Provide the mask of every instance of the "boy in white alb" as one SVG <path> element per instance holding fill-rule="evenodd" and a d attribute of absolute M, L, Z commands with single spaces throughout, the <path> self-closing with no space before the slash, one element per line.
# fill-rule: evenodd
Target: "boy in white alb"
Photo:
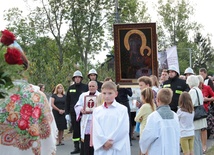
<path fill-rule="evenodd" d="M 148 150 L 148 155 L 180 155 L 180 129 L 179 122 L 177 114 L 170 109 L 169 105 L 172 99 L 172 90 L 169 88 L 163 88 L 161 89 L 160 89 L 157 95 L 157 106 L 158 106 L 157 110 L 153 112 L 148 116 L 146 125 L 141 135 L 139 143 L 141 150 L 141 151 L 144 155 Z"/>
<path fill-rule="evenodd" d="M 101 90 L 102 90 L 102 95 L 104 102 L 102 105 L 94 109 L 93 114 L 93 139 L 94 151 L 94 155 L 131 155 L 130 147 L 129 132 L 129 119 L 126 107 L 117 102 L 116 102 L 115 98 L 117 95 L 117 90 L 116 85 L 114 82 L 108 81 L 103 83 Z"/>

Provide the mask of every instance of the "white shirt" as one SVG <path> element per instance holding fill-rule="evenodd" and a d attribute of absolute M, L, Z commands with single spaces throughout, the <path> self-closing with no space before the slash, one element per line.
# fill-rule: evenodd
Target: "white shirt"
<path fill-rule="evenodd" d="M 129 132 L 129 119 L 127 109 L 126 107 L 120 104 L 114 100 L 114 101 L 111 106 L 110 105 L 107 109 L 104 105 L 104 104 L 94 109 L 93 114 L 93 137 L 94 151 L 94 155 L 131 155 L 130 147 Z M 113 140 L 113 147 L 108 150 L 107 151 L 103 149 L 103 145 L 110 139 Z"/>
<path fill-rule="evenodd" d="M 194 111 L 191 113 L 183 111 L 180 109 L 178 109 L 177 113 L 179 120 L 180 126 L 181 138 L 184 137 L 194 136 L 194 125 L 193 121 L 194 115 Z"/>

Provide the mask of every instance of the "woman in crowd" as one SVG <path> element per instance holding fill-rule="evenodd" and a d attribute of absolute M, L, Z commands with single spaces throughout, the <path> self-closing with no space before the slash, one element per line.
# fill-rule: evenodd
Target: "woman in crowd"
<path fill-rule="evenodd" d="M 202 92 L 199 88 L 199 81 L 198 77 L 194 75 L 189 75 L 191 76 L 188 76 L 186 83 L 189 85 L 190 89 L 189 93 L 191 97 L 193 104 L 194 107 L 199 105 L 203 105 L 203 102 L 204 98 Z M 194 123 L 195 131 L 194 148 L 194 154 L 197 155 L 202 155 L 203 153 L 203 151 L 201 139 L 201 130 L 205 128 L 207 128 L 207 123 L 206 118 L 202 118 L 204 119 L 195 120 Z"/>
<path fill-rule="evenodd" d="M 214 101 L 214 92 L 213 92 L 211 87 L 208 85 L 204 85 L 204 80 L 202 76 L 200 75 L 198 75 L 198 77 L 200 84 L 199 82 L 199 87 L 202 92 L 204 99 L 204 100 L 203 104 L 206 111 L 208 112 L 209 108 L 211 102 Z M 207 134 L 207 128 L 203 128 L 201 131 L 201 136 L 203 151 L 206 152 Z"/>
<path fill-rule="evenodd" d="M 65 92 L 64 88 L 62 84 L 58 84 L 56 87 L 54 92 L 51 98 L 51 103 L 53 110 L 52 109 L 56 123 L 58 130 L 58 142 L 57 146 L 62 145 L 64 145 L 64 143 L 62 143 L 63 133 L 64 135 L 64 129 L 67 129 L 66 121 L 65 116 L 65 101 L 66 99 Z"/>
<path fill-rule="evenodd" d="M 40 89 L 40 92 L 41 90 L 44 94 L 45 86 L 45 85 L 40 83 L 39 85 L 38 83 L 38 85 Z"/>

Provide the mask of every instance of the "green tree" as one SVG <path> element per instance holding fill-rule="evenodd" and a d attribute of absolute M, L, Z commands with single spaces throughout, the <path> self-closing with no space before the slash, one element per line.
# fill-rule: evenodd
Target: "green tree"
<path fill-rule="evenodd" d="M 73 51 L 77 54 L 75 58 L 80 61 L 83 62 L 84 66 L 84 71 L 88 70 L 87 69 L 87 66 L 89 62 L 89 59 L 94 59 L 94 55 L 99 53 L 97 52 L 102 50 L 102 45 L 104 41 L 104 29 L 107 21 L 107 17 L 110 15 L 108 10 L 110 9 L 112 4 L 111 1 L 107 0 L 74 0 L 72 1 L 68 0 L 67 3 L 65 20 L 69 22 L 69 35 L 73 42 L 72 51 Z"/>
<path fill-rule="evenodd" d="M 168 1 L 159 0 L 157 5 L 158 9 L 157 8 L 159 20 L 158 29 L 158 43 L 159 41 L 158 47 L 159 49 L 164 50 L 169 47 L 176 45 L 178 49 L 178 53 L 179 63 L 181 74 L 189 65 L 189 49 L 193 50 L 193 44 L 191 41 L 191 36 L 188 34 L 194 34 L 194 30 L 195 31 L 199 30 L 200 25 L 194 21 L 190 21 L 191 16 L 194 14 L 194 9 L 190 2 L 186 0 L 177 0 L 179 1 L 167 0 Z"/>
<path fill-rule="evenodd" d="M 139 0 L 128 0 L 130 1 L 124 0 L 120 0 L 119 3 L 119 7 L 120 23 L 136 23 L 149 22 L 150 20 L 150 16 L 148 14 L 148 8 L 146 7 L 146 3 L 143 1 L 139 2 Z"/>
<path fill-rule="evenodd" d="M 193 56 L 195 60 L 194 63 L 193 68 L 198 71 L 200 67 L 201 68 L 205 68 L 209 70 L 209 68 L 213 68 L 214 67 L 210 65 L 213 65 L 214 51 L 213 47 L 211 46 L 211 42 L 209 37 L 207 38 L 203 37 L 201 33 L 198 32 L 195 37 L 194 40 L 195 45 L 196 47 L 196 51 L 195 51 Z"/>
<path fill-rule="evenodd" d="M 195 22 L 190 22 L 190 16 L 194 14 L 194 10 L 190 3 L 188 1 L 184 0 L 172 1 L 174 0 L 168 0 L 165 4 L 163 0 L 159 0 L 158 3 L 158 7 L 159 23 L 160 31 L 158 35 L 163 36 L 165 36 L 165 40 L 169 46 L 176 45 L 177 45 L 181 42 L 187 42 L 189 38 L 188 37 L 190 33 L 193 29 L 194 30 L 198 29 L 198 24 Z"/>

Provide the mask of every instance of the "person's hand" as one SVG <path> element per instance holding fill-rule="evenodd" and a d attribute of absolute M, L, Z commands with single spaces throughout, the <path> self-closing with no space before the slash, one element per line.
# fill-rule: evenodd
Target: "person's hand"
<path fill-rule="evenodd" d="M 66 111 L 61 109 L 59 110 L 59 114 L 61 114 L 61 115 Z"/>
<path fill-rule="evenodd" d="M 136 107 L 140 108 L 142 105 L 143 104 L 138 101 L 136 101 Z"/>
<path fill-rule="evenodd" d="M 139 120 L 141 123 L 143 119 L 143 117 L 140 117 Z"/>
<path fill-rule="evenodd" d="M 208 97 L 204 97 L 204 102 L 206 102 L 210 101 Z"/>
<path fill-rule="evenodd" d="M 65 110 L 62 110 L 62 114 L 66 113 L 65 112 Z"/>
<path fill-rule="evenodd" d="M 109 150 L 113 145 L 113 140 L 108 140 L 103 146 L 104 151 L 105 150 Z"/>
<path fill-rule="evenodd" d="M 69 114 L 65 115 L 65 117 L 66 121 L 70 122 L 71 120 L 70 115 Z"/>
<path fill-rule="evenodd" d="M 83 109 L 81 109 L 81 112 L 82 114 L 86 114 L 86 111 Z"/>

